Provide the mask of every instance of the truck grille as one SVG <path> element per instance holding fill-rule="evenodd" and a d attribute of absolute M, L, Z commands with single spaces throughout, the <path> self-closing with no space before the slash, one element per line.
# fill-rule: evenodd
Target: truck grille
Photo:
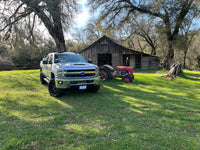
<path fill-rule="evenodd" d="M 80 74 L 66 74 L 65 77 L 86 77 L 87 76 L 88 77 L 95 76 L 95 73 L 84 73 Z"/>
<path fill-rule="evenodd" d="M 63 77 L 72 78 L 80 78 L 78 79 L 86 77 L 91 78 L 96 76 L 96 70 L 94 69 L 74 69 L 70 70 L 64 70 L 64 72 L 60 73 L 64 75 Z"/>
<path fill-rule="evenodd" d="M 95 69 L 83 69 L 79 70 L 66 70 L 66 72 L 84 72 L 82 71 L 86 72 L 90 71 L 91 72 L 95 72 Z"/>

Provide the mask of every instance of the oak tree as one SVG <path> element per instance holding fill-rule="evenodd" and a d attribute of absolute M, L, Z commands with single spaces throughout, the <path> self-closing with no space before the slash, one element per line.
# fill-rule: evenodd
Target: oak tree
<path fill-rule="evenodd" d="M 150 16 L 156 17 L 158 19 L 158 23 L 162 25 L 163 29 L 163 33 L 165 33 L 167 39 L 166 39 L 168 43 L 168 51 L 166 55 L 165 63 L 168 69 L 173 62 L 174 58 L 174 50 L 173 45 L 178 35 L 183 22 L 190 19 L 191 14 L 196 14 L 196 18 L 199 14 L 199 9 L 200 11 L 199 4 L 200 2 L 197 0 L 147 0 L 149 1 L 143 0 L 108 0 L 89 0 L 90 4 L 94 10 L 101 10 L 101 19 L 113 24 L 117 25 L 117 24 L 125 22 L 131 17 L 137 14 L 137 13 L 146 14 Z"/>
<path fill-rule="evenodd" d="M 51 35 L 55 42 L 57 47 L 57 51 L 60 52 L 66 51 L 64 35 L 63 30 L 68 27 L 70 23 L 73 16 L 74 12 L 76 9 L 76 0 L 0 0 L 1 4 L 0 9 L 0 21 L 2 22 L 0 27 L 0 31 L 4 32 L 5 38 L 9 37 L 10 33 L 15 30 L 15 27 L 18 26 L 26 24 L 27 25 L 23 26 L 25 30 L 29 30 L 30 36 L 30 37 L 34 37 L 34 29 L 36 24 L 38 24 L 38 21 L 41 21 L 47 29 L 50 35 Z"/>

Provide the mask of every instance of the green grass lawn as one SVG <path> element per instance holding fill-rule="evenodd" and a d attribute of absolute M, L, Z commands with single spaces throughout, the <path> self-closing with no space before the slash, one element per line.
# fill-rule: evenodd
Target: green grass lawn
<path fill-rule="evenodd" d="M 66 93 L 62 98 L 56 98 L 49 96 L 47 85 L 41 85 L 39 81 L 39 70 L 32 70 L 30 71 L 10 71 L 0 72 L 0 149 L 15 150 L 13 149 L 26 150 L 53 150 L 57 149 L 65 150 L 70 149 L 80 150 L 115 150 L 138 149 L 161 150 L 200 150 L 200 79 L 195 77 L 187 76 L 188 77 L 180 76 L 173 81 L 162 78 L 160 74 L 135 74 L 135 79 L 133 83 L 125 84 L 119 79 L 115 79 L 101 83 L 101 87 L 98 93 L 76 92 L 72 92 Z M 193 73 L 189 74 L 199 74 L 199 72 Z"/>
<path fill-rule="evenodd" d="M 158 69 L 159 70 L 151 69 L 146 70 L 148 69 L 134 69 L 134 71 L 132 72 L 137 73 L 149 73 L 162 74 L 167 74 L 169 71 L 170 70 Z"/>
<path fill-rule="evenodd" d="M 186 76 L 199 77 L 200 79 L 200 72 L 196 71 L 184 70 L 184 72 L 186 75 Z"/>

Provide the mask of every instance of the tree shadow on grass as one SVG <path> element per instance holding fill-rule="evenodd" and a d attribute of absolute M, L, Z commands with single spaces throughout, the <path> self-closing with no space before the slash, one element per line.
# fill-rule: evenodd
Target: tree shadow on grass
<path fill-rule="evenodd" d="M 142 124 L 144 128 L 144 124 L 147 124 L 147 128 L 143 131 L 155 130 L 154 131 L 158 128 L 162 130 L 162 133 L 161 137 L 168 136 L 172 136 L 168 132 L 168 128 L 172 128 L 171 130 L 177 130 L 178 133 L 183 134 L 182 131 L 184 127 L 179 124 L 190 123 L 196 124 L 199 120 L 199 112 L 197 111 L 193 115 L 197 121 L 195 122 L 191 122 L 191 114 L 187 113 L 188 110 L 198 110 L 200 103 L 199 101 L 190 101 L 190 92 L 186 93 L 188 96 L 177 95 L 176 92 L 173 94 L 165 93 L 167 92 L 161 90 L 151 89 L 153 92 L 142 91 L 137 89 L 131 89 L 127 87 L 122 87 L 123 83 L 116 81 L 111 82 L 105 82 L 102 88 L 98 94 L 75 93 L 66 95 L 66 96 L 58 99 L 66 103 L 67 103 L 77 109 L 82 114 L 80 118 L 86 118 L 95 122 L 95 120 L 101 120 L 103 124 L 107 128 L 113 128 L 112 132 L 116 132 L 121 129 L 124 136 L 128 136 L 131 131 L 129 133 L 125 127 L 126 126 L 131 126 L 132 128 L 139 128 L 139 124 Z M 191 133 L 188 137 L 193 136 L 191 135 L 196 133 L 192 131 L 195 129 L 193 128 L 188 129 Z M 185 137 L 181 137 L 178 141 L 180 143 L 185 140 Z M 178 121 L 178 128 L 173 129 L 173 126 Z M 103 122 L 111 121 L 115 124 L 107 124 Z M 139 131 L 139 135 L 143 133 L 140 129 L 136 129 Z M 175 137 L 178 137 L 178 134 L 171 133 Z M 82 98 L 81 97 L 85 97 L 85 94 L 88 96 L 88 99 Z M 75 101 L 69 99 L 72 95 Z M 157 132 L 153 133 L 153 137 Z M 164 120 L 164 123 L 161 121 L 158 120 Z M 82 123 L 88 124 L 83 121 Z M 161 129 L 164 126 L 165 129 Z M 116 93 L 114 92 L 119 91 Z"/>
<path fill-rule="evenodd" d="M 188 72 L 184 72 L 185 75 L 191 77 L 195 77 L 200 78 L 200 74 L 197 72 L 198 73 L 193 72 L 193 73 Z"/>
<path fill-rule="evenodd" d="M 27 93 L 18 97 L 15 97 L 11 95 L 6 98 L 0 100 L 2 109 L 1 116 L 2 123 L 1 128 L 5 132 L 1 132 L 1 144 L 3 149 L 71 149 L 75 148 L 80 149 L 132 149 L 133 147 L 137 149 L 169 149 L 181 149 L 183 144 L 185 149 L 198 147 L 198 143 L 189 144 L 191 139 L 195 141 L 195 137 L 196 131 L 194 127 L 198 126 L 199 117 L 199 112 L 195 112 L 200 104 L 197 100 L 191 103 L 190 98 L 192 92 L 187 92 L 183 97 L 175 92 L 166 92 L 157 87 L 170 88 L 170 86 L 166 85 L 166 81 L 159 78 L 151 82 L 143 80 L 137 80 L 133 83 L 125 84 L 118 80 L 114 80 L 103 83 L 98 93 L 90 93 L 83 91 L 67 92 L 62 98 L 54 98 L 44 93 L 30 96 Z M 194 111 L 193 114 L 185 112 L 188 110 Z M 184 124 L 191 124 L 191 126 L 186 128 Z M 159 84 L 154 84 L 154 82 L 159 82 Z M 196 95 L 192 97 L 196 100 Z M 191 122 L 195 120 L 197 122 Z"/>
<path fill-rule="evenodd" d="M 189 81 L 196 81 L 194 82 L 199 81 L 200 83 L 200 75 L 199 77 L 195 76 L 191 76 L 179 75 L 179 77 L 185 79 Z"/>

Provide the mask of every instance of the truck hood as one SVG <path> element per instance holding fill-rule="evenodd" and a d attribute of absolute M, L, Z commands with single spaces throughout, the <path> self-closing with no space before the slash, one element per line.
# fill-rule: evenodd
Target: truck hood
<path fill-rule="evenodd" d="M 56 63 L 58 64 L 54 64 L 54 69 L 66 70 L 70 69 L 68 70 L 73 69 L 93 69 L 97 68 L 97 66 L 89 63 Z"/>

